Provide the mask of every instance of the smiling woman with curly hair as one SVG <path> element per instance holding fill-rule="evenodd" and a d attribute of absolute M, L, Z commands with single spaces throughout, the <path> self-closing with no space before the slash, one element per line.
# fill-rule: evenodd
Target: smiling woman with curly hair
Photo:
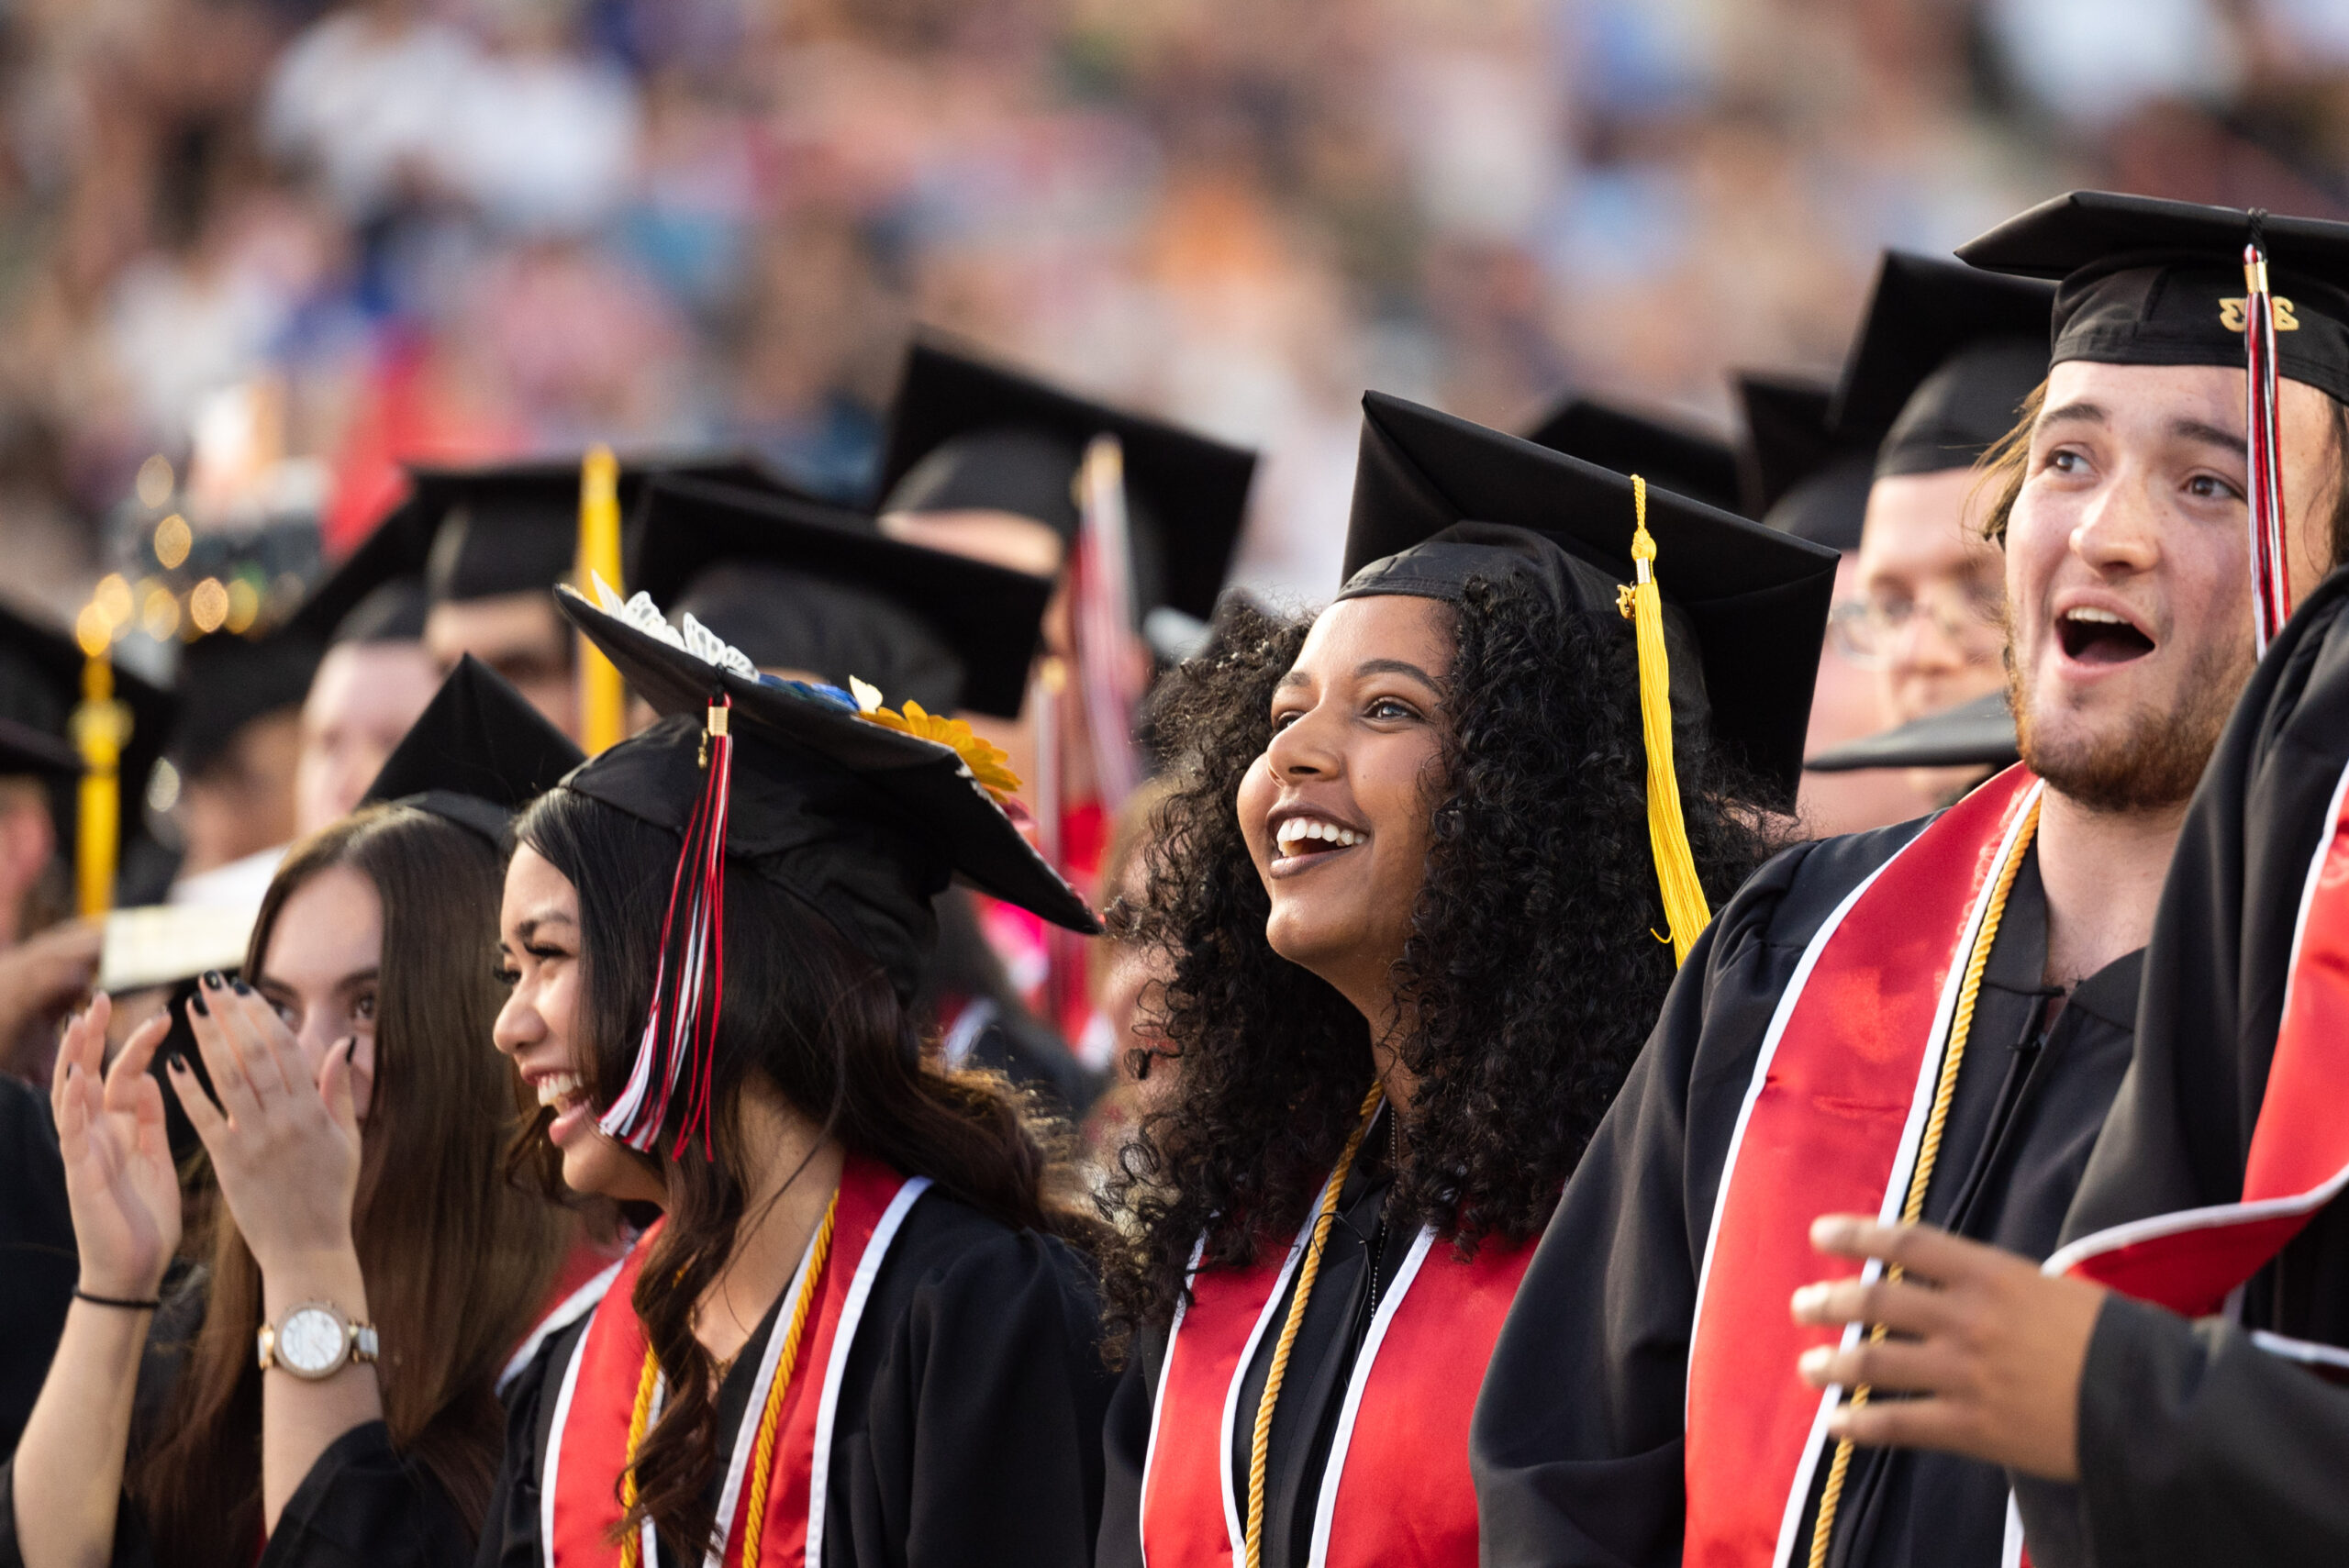
<path fill-rule="evenodd" d="M 1652 817 L 1639 640 L 1616 595 L 1634 574 L 1632 482 L 1378 394 L 1368 398 L 1343 593 L 1310 625 L 1242 610 L 1226 617 L 1217 647 L 1170 679 L 1153 721 L 1176 785 L 1157 817 L 1148 893 L 1126 917 L 1171 959 L 1161 1024 L 1175 1074 L 1110 1186 L 1127 1243 L 1105 1284 L 1110 1318 L 1129 1353 L 1109 1424 L 1103 1564 L 1474 1563 L 1477 1526 L 1466 1461 L 1466 1424 L 1485 1360 L 1537 1234 L 1653 1019 L 1708 896 L 1725 896 L 1764 853 L 1763 808 L 1791 794 L 1833 555 L 1659 492 L 1643 500 L 1667 604 L 1647 661 L 1666 791 Z M 1658 866 L 1681 873 L 1668 913 Z"/>

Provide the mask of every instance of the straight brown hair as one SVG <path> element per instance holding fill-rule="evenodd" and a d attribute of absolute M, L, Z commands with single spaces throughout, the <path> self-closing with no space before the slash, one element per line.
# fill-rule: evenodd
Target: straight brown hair
<path fill-rule="evenodd" d="M 392 1444 L 429 1470 L 475 1529 L 485 1512 L 501 1457 L 504 1422 L 494 1380 L 544 1307 L 573 1229 L 562 1209 L 505 1180 L 500 1151 L 526 1111 L 518 1079 L 492 1046 L 492 1026 L 504 998 L 492 963 L 502 880 L 500 854 L 473 832 L 412 807 L 384 805 L 343 818 L 296 847 L 272 880 L 250 938 L 244 973 L 259 976 L 284 906 L 309 878 L 338 865 L 359 871 L 376 887 L 384 909 L 375 1064 L 354 1213 L 355 1243 L 382 1348 L 378 1373 Z M 250 1568 L 261 1532 L 261 1379 L 253 1347 L 263 1317 L 261 1272 L 225 1204 L 216 1204 L 208 1303 L 151 1447 L 134 1458 L 131 1482 L 166 1568 Z"/>

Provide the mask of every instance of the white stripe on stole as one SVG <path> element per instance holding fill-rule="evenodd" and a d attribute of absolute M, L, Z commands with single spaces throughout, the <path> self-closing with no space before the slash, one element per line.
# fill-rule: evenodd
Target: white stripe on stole
<path fill-rule="evenodd" d="M 1318 1196 L 1286 1257 L 1255 1323 L 1239 1356 L 1226 1398 L 1220 1425 L 1217 1462 L 1228 1534 L 1235 1563 L 1246 1563 L 1245 1532 L 1234 1490 L 1231 1458 L 1240 1396 L 1254 1355 L 1309 1241 L 1319 1218 L 1319 1205 Z M 1167 1365 L 1172 1365 L 1171 1343 Z"/>
<path fill-rule="evenodd" d="M 1949 1042 L 1949 1033 L 1966 973 L 2002 873 L 2045 785 L 2036 780 L 2012 803 L 1987 878 L 1973 903 L 1955 946 L 1919 1067 L 1910 1106 L 1879 1209 L 1879 1222 L 1889 1226 L 1899 1222 Z M 1842 1385 L 1831 1385 L 1823 1393 L 1785 1506 L 1774 1562 L 1790 1562 L 1809 1499 L 1811 1478 L 1824 1452 L 1827 1424 L 1842 1399 Z M 1847 1325 L 1839 1343 L 1846 1351 L 1860 1342 L 1865 1326 L 1856 1322 Z M 1868 1259 L 1857 1279 L 1863 1284 L 1872 1283 L 1884 1273 L 1881 1260 Z"/>
<path fill-rule="evenodd" d="M 790 1284 L 781 1299 L 784 1304 L 763 1351 L 751 1397 L 746 1406 L 726 1471 L 717 1516 L 718 1532 L 715 1548 L 706 1555 L 705 1568 L 721 1568 L 740 1499 L 747 1465 L 752 1456 L 774 1376 L 791 1326 L 790 1318 L 807 1282 L 807 1273 L 821 1225 L 809 1237 Z"/>
<path fill-rule="evenodd" d="M 1169 1329 L 1167 1343 L 1162 1357 L 1160 1375 L 1152 1397 L 1152 1406 L 1140 1487 L 1141 1505 L 1137 1514 L 1137 1546 L 1142 1568 L 1148 1568 L 1146 1520 L 1149 1504 L 1151 1477 L 1158 1445 L 1167 1380 L 1165 1372 L 1173 1363 L 1176 1344 L 1188 1305 L 1187 1294 L 1178 1303 Z M 1195 1244 L 1186 1270 L 1186 1281 L 1196 1274 L 1204 1251 L 1204 1234 Z"/>
<path fill-rule="evenodd" d="M 884 1258 L 911 1207 L 932 1184 L 928 1176 L 907 1178 L 884 1212 L 863 1251 L 843 1302 L 822 1389 L 814 1434 L 804 1568 L 822 1568 L 823 1533 L 831 1441 L 841 1383 L 859 1323 Z"/>
<path fill-rule="evenodd" d="M 623 1255 L 583 1284 L 544 1317 L 508 1361 L 495 1385 L 495 1392 L 502 1399 L 547 1340 L 585 1316 L 600 1302 L 626 1259 Z"/>
<path fill-rule="evenodd" d="M 559 1392 L 542 1468 L 540 1496 L 540 1525 L 542 1555 L 545 1568 L 555 1568 L 556 1506 L 560 1457 L 564 1429 L 575 1389 L 588 1333 L 592 1331 L 592 1313 L 589 1329 L 583 1332 L 574 1342 L 559 1386 Z"/>
<path fill-rule="evenodd" d="M 1319 1485 L 1308 1568 L 1326 1568 L 1330 1539 L 1333 1525 L 1335 1507 L 1356 1418 L 1374 1364 L 1387 1331 L 1432 1246 L 1436 1235 L 1431 1228 L 1421 1228 L 1385 1298 L 1381 1301 L 1353 1367 Z M 1369 1261 L 1375 1273 L 1377 1260 L 1374 1255 Z"/>

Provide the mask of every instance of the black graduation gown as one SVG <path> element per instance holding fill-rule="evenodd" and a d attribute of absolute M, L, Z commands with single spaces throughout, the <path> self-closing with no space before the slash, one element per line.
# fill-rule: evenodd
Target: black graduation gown
<path fill-rule="evenodd" d="M 0 1073 L 0 1461 L 12 1453 L 36 1399 L 61 1333 L 78 1273 L 78 1255 L 50 1110 L 39 1092 L 19 1080 Z"/>
<path fill-rule="evenodd" d="M 913 1204 L 880 1266 L 844 1370 L 832 1445 L 823 1550 L 825 1568 L 1084 1567 L 1098 1520 L 1101 1491 L 1100 1424 L 1112 1383 L 1099 1354 L 1097 1305 L 1088 1273 L 1062 1241 L 1002 1227 L 932 1187 Z M 587 1326 L 584 1320 L 551 1337 L 508 1392 L 507 1451 L 475 1560 L 480 1568 L 535 1568 L 543 1562 L 540 1486 L 562 1373 Z M 760 1355 L 780 1316 L 779 1299 L 719 1388 L 720 1459 L 723 1462 L 748 1403 Z M 661 1568 L 698 1568 L 702 1552 L 681 1553 L 664 1540 Z"/>
<path fill-rule="evenodd" d="M 456 1505 L 428 1468 L 395 1452 L 384 1421 L 354 1427 L 328 1448 L 305 1475 L 258 1559 L 258 1568 L 451 1568 L 467 1562 L 474 1537 Z M 202 1320 L 207 1295 L 199 1273 L 189 1287 L 170 1297 L 157 1318 L 142 1363 L 134 1415 L 134 1443 L 160 1419 L 186 1348 Z M 126 1495 L 120 1506 L 110 1568 L 154 1568 L 160 1560 L 138 1507 Z M 24 1568 L 17 1534 L 12 1462 L 0 1468 L 0 1568 Z"/>
<path fill-rule="evenodd" d="M 1676 978 L 1656 1029 L 1569 1184 L 1534 1257 L 1488 1367 L 1470 1440 L 1486 1564 L 1648 1567 L 1679 1562 L 1685 1507 L 1683 1429 L 1686 1373 L 1697 1282 L 1723 1164 L 1766 1027 L 1804 948 L 1850 890 L 1921 829 L 1921 822 L 1795 847 L 1764 867 L 1718 916 Z M 1924 1217 L 1931 1222 L 2035 1258 L 2048 1254 L 2127 1062 L 2142 952 L 2129 955 L 2081 983 L 2066 1003 L 2043 989 L 2046 907 L 2033 854 L 2020 872 L 1987 971 Z M 2000 1470 L 1950 1455 L 1859 1450 L 1847 1480 L 1830 1563 L 1995 1565 L 2001 1544 L 2008 1483 Z M 1791 1365 L 1761 1375 L 1798 1376 Z"/>
<path fill-rule="evenodd" d="M 1385 1157 L 1388 1114 L 1384 1112 L 1364 1139 L 1362 1156 L 1342 1189 L 1315 1286 L 1292 1351 L 1268 1440 L 1263 1558 L 1265 1568 L 1303 1568 L 1308 1557 L 1320 1486 L 1350 1377 L 1375 1313 L 1371 1258 L 1376 1246 L 1376 1288 L 1381 1300 L 1407 1259 L 1419 1230 L 1415 1224 L 1381 1224 L 1393 1179 Z M 1111 1405 L 1105 1439 L 1107 1471 L 1098 1562 L 1101 1568 L 1140 1568 L 1142 1469 L 1167 1337 L 1163 1329 L 1140 1335 Z M 1261 1403 L 1277 1336 L 1270 1331 L 1261 1338 L 1241 1387 L 1230 1456 L 1236 1498 L 1247 1499 L 1254 1412 Z M 1283 1322 L 1295 1289 L 1294 1276 L 1272 1319 Z"/>
<path fill-rule="evenodd" d="M 2238 706 L 2187 817 L 2149 943 L 2137 1053 L 2065 1227 L 2065 1240 L 2157 1213 L 2239 1201 L 2248 1145 L 2266 1088 L 2304 880 L 2321 838 L 2332 828 L 2326 807 L 2349 759 L 2349 572 L 2336 572 L 2306 602 L 2264 659 Z M 2349 1205 L 2336 1199 L 2244 1289 L 2240 1316 L 2196 1321 L 2116 1296 L 2099 1316 L 2078 1405 L 2079 1487 L 2019 1480 L 2016 1495 L 2039 1568 L 2255 1562 L 2277 1568 L 2349 1561 L 2349 1391 L 2255 1346 L 2254 1329 L 2349 1350 Z"/>

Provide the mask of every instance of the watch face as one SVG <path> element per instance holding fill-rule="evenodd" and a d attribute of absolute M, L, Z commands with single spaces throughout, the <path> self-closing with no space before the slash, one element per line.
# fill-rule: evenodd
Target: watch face
<path fill-rule="evenodd" d="M 316 1375 L 330 1370 L 343 1353 L 347 1334 L 332 1315 L 316 1307 L 304 1307 L 290 1314 L 279 1328 L 276 1344 L 276 1358 L 293 1372 Z"/>

